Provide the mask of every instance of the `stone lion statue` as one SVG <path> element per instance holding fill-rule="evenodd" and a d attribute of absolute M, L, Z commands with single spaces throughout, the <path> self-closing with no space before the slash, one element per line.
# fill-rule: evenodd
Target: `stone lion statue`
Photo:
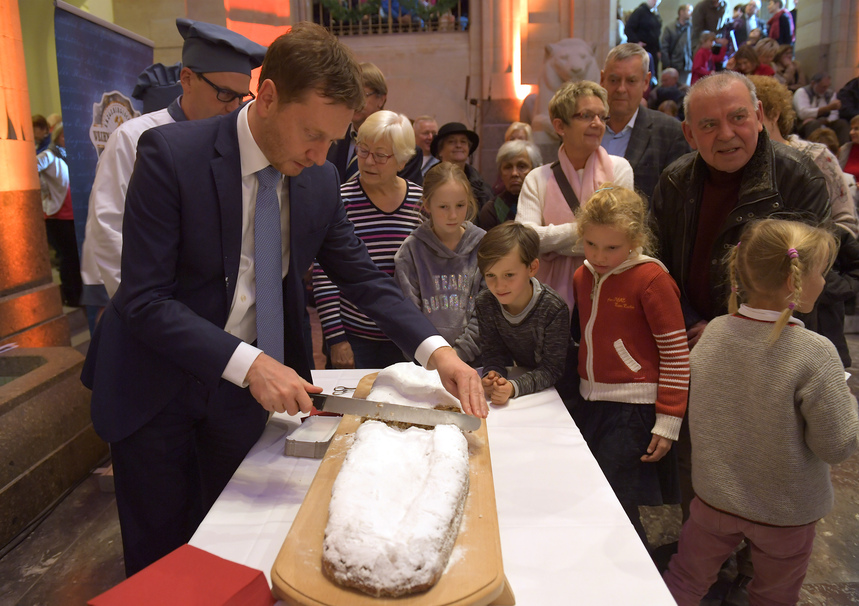
<path fill-rule="evenodd" d="M 584 40 L 576 38 L 567 38 L 546 46 L 544 61 L 539 80 L 539 87 L 533 102 L 533 108 L 527 98 L 523 106 L 524 112 L 531 111 L 530 122 L 535 133 L 545 133 L 553 141 L 557 141 L 558 137 L 555 133 L 548 112 L 549 102 L 557 90 L 564 82 L 586 80 L 600 82 L 600 71 L 594 56 L 594 48 Z"/>

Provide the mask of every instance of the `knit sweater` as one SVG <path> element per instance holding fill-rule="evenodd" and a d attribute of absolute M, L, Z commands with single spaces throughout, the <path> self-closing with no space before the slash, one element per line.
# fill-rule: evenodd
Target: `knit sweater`
<path fill-rule="evenodd" d="M 568 307 L 561 297 L 549 287 L 532 278 L 533 292 L 532 299 L 524 311 L 514 317 L 509 316 L 488 288 L 480 292 L 476 300 L 476 309 L 481 339 L 483 367 L 484 375 L 493 370 L 506 377 L 506 367 L 512 363 L 530 370 L 519 377 L 510 381 L 514 388 L 514 397 L 534 393 L 553 386 L 563 374 L 570 337 Z"/>
<path fill-rule="evenodd" d="M 394 255 L 411 232 L 423 222 L 420 211 L 422 188 L 407 180 L 407 192 L 402 204 L 392 213 L 384 213 L 370 201 L 361 187 L 359 178 L 341 185 L 341 195 L 348 219 L 353 223 L 357 235 L 366 245 L 371 258 L 377 267 L 393 277 L 394 273 Z M 327 276 L 318 264 L 314 261 L 313 272 L 313 292 L 325 339 L 329 346 L 346 340 L 346 334 L 370 340 L 382 341 L 389 340 L 369 317 L 360 312 L 354 304 L 341 296 L 338 288 Z"/>
<path fill-rule="evenodd" d="M 585 399 L 593 401 L 610 401 L 637 404 L 656 404 L 656 420 L 652 433 L 676 441 L 687 403 L 689 376 L 689 352 L 678 287 L 659 261 L 633 250 L 628 260 L 599 278 L 588 261 L 575 272 L 574 283 L 582 333 L 579 355 L 580 392 Z"/>
<path fill-rule="evenodd" d="M 827 514 L 834 503 L 829 466 L 847 459 L 859 447 L 859 421 L 856 401 L 845 382 L 843 368 L 834 346 L 825 338 L 799 326 L 787 326 L 773 345 L 767 344 L 773 323 L 736 316 L 719 316 L 710 322 L 690 355 L 692 376 L 689 403 L 689 418 L 692 448 L 692 477 L 695 493 L 710 506 L 755 522 L 780 526 L 794 526 L 812 523 Z"/>
<path fill-rule="evenodd" d="M 406 296 L 419 308 L 454 349 L 462 360 L 469 362 L 475 359 L 479 352 L 477 319 L 474 315 L 474 300 L 480 290 L 482 282 L 477 264 L 477 248 L 486 231 L 469 222 L 465 222 L 465 230 L 455 250 L 451 250 L 440 241 L 426 221 L 416 229 L 404 242 L 395 256 L 395 278 Z"/>

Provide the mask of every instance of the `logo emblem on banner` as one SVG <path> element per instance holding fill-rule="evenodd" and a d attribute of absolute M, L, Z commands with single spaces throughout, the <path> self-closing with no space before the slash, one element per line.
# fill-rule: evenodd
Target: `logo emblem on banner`
<path fill-rule="evenodd" d="M 89 132 L 91 141 L 100 157 L 111 133 L 124 122 L 140 115 L 132 106 L 130 99 L 116 90 L 103 94 L 101 101 L 93 104 L 93 122 Z"/>

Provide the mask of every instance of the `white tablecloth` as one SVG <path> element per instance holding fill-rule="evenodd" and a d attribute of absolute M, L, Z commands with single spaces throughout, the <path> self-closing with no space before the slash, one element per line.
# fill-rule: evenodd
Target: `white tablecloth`
<path fill-rule="evenodd" d="M 516 399 L 504 407 L 492 407 L 487 422 L 505 573 L 520 606 L 579 605 L 674 605 L 671 596 L 554 389 Z M 286 435 L 300 424 L 298 417 L 275 415 L 189 543 L 219 556 L 263 571 L 270 583 L 271 568 L 321 461 L 312 459 L 283 456 Z M 329 393 L 336 385 L 354 387 L 367 370 L 313 371 L 314 383 Z"/>

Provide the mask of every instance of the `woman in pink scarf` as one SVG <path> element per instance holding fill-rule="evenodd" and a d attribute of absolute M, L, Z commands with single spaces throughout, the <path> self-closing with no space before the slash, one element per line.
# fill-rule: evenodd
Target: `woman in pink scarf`
<path fill-rule="evenodd" d="M 516 220 L 534 228 L 540 237 L 540 265 L 536 278 L 553 288 L 573 310 L 574 302 L 572 278 L 575 271 L 584 261 L 582 246 L 578 241 L 575 218 L 571 205 L 583 205 L 602 184 L 610 182 L 633 190 L 633 171 L 626 159 L 608 154 L 601 146 L 608 114 L 607 92 L 593 81 L 566 82 L 559 88 L 549 104 L 549 115 L 562 144 L 558 151 L 558 161 L 532 170 L 524 181 L 519 199 Z M 558 182 L 557 171 L 563 174 L 562 184 Z M 566 182 L 571 190 L 565 197 Z"/>

